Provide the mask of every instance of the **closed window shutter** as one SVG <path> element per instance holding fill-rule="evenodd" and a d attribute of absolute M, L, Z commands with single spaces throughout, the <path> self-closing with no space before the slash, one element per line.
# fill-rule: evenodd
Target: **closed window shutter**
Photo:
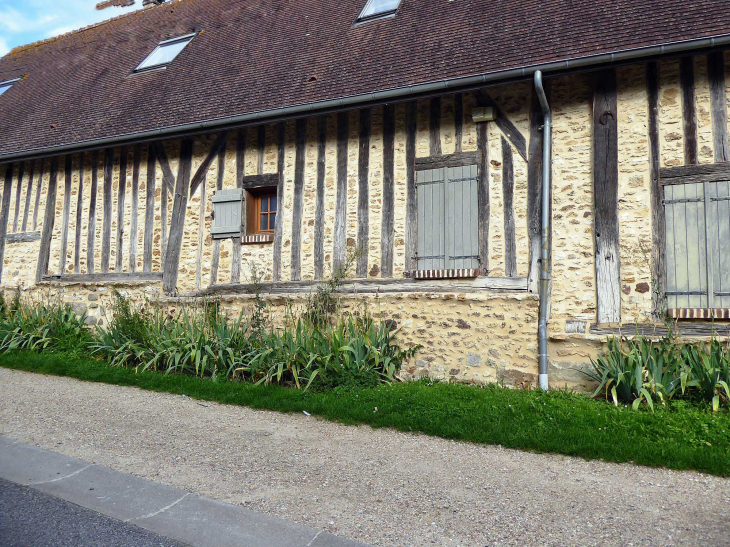
<path fill-rule="evenodd" d="M 417 178 L 418 233 L 417 256 L 418 270 L 478 269 L 478 221 L 477 166 L 454 167 L 418 171 Z"/>
<path fill-rule="evenodd" d="M 218 190 L 213 197 L 213 212 L 212 235 L 214 239 L 221 239 L 241 236 L 242 189 L 228 189 L 226 190 Z"/>
<path fill-rule="evenodd" d="M 707 254 L 709 258 L 707 262 L 708 274 L 708 290 L 710 294 L 710 308 L 730 308 L 730 181 L 721 182 L 705 183 L 706 195 L 705 203 L 707 223 Z"/>

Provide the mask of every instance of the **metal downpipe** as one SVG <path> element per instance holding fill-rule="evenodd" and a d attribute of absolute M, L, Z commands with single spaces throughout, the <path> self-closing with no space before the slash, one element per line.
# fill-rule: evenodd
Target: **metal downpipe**
<path fill-rule="evenodd" d="M 548 352 L 547 329 L 547 318 L 549 307 L 549 284 L 550 280 L 549 263 L 549 241 L 551 221 L 550 217 L 551 143 L 551 111 L 544 91 L 541 71 L 537 70 L 534 75 L 534 85 L 544 117 L 543 132 L 542 172 L 541 209 L 541 246 L 540 265 L 538 338 L 539 346 L 539 387 L 543 390 L 548 390 Z"/>

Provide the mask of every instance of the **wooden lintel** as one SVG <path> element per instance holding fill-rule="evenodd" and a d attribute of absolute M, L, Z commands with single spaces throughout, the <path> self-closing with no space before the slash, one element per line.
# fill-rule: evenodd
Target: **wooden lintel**
<path fill-rule="evenodd" d="M 665 167 L 659 169 L 659 175 L 662 185 L 712 182 L 725 181 L 730 179 L 730 161 L 721 163 L 694 165 L 687 165 L 675 167 Z"/>
<path fill-rule="evenodd" d="M 417 171 L 443 168 L 458 167 L 470 165 L 478 165 L 481 154 L 477 151 L 469 151 L 445 155 L 415 158 L 415 168 Z"/>
<path fill-rule="evenodd" d="M 268 188 L 276 188 L 279 181 L 279 173 L 272 173 L 270 174 L 247 175 L 243 181 L 243 189 L 250 190 Z"/>

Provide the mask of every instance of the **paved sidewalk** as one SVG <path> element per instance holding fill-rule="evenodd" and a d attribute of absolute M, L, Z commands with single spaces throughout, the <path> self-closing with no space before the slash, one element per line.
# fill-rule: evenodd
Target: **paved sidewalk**
<path fill-rule="evenodd" d="M 167 485 L 174 490 L 193 493 L 368 544 L 397 547 L 515 545 L 730 545 L 730 480 L 701 474 L 529 453 L 362 426 L 345 426 L 298 414 L 284 414 L 198 401 L 180 396 L 0 369 L 0 435 Z M 156 506 L 143 509 L 133 517 L 156 510 Z M 190 495 L 180 505 L 194 502 Z"/>
<path fill-rule="evenodd" d="M 141 537 L 133 528 L 138 527 L 195 547 L 353 547 L 361 544 L 338 538 L 332 534 L 202 497 L 192 493 L 11 440 L 0 436 L 0 479 L 11 482 L 4 489 L 9 495 L 20 496 L 23 492 L 12 488 L 12 484 L 26 486 L 112 518 L 128 526 L 116 526 L 114 541 L 119 541 L 118 534 L 129 535 L 126 545 L 133 545 L 133 539 Z M 93 515 L 76 513 L 71 516 L 81 520 L 77 524 L 81 529 L 77 538 L 67 545 L 80 546 L 86 544 L 82 534 L 103 524 Z M 0 519 L 0 540 L 11 530 L 11 514 L 5 514 Z M 42 539 L 46 530 L 34 530 L 33 527 L 48 527 L 46 522 L 28 522 L 28 533 Z M 56 544 L 63 544 L 62 539 L 74 536 L 66 531 Z M 66 506 L 56 504 L 56 508 L 69 512 Z M 18 545 L 39 543 L 17 541 Z M 160 545 L 160 541 L 140 544 Z M 13 537 L 6 537 L 5 546 Z M 179 545 L 168 541 L 166 545 Z M 43 500 L 47 505 L 53 501 Z"/>

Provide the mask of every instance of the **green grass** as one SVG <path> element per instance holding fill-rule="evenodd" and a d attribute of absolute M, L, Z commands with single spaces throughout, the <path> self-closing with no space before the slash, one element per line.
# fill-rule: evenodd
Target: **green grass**
<path fill-rule="evenodd" d="M 330 420 L 348 424 L 368 424 L 374 427 L 390 427 L 403 431 L 421 432 L 443 438 L 498 445 L 537 452 L 547 452 L 615 462 L 627 462 L 678 469 L 692 469 L 723 476 L 730 476 L 730 413 L 725 410 L 713 414 L 707 406 L 675 401 L 670 409 L 659 408 L 653 413 L 647 410 L 636 411 L 564 392 L 520 391 L 493 386 L 481 387 L 462 385 L 415 383 L 387 385 L 369 389 L 337 390 L 329 392 L 306 392 L 275 386 L 256 386 L 249 383 L 217 382 L 184 375 L 164 375 L 152 372 L 136 373 L 130 369 L 115 367 L 77 354 L 13 352 L 0 355 L 0 367 L 75 378 L 82 380 L 137 387 L 149 390 L 187 395 L 196 399 L 285 412 L 307 412 Z"/>

